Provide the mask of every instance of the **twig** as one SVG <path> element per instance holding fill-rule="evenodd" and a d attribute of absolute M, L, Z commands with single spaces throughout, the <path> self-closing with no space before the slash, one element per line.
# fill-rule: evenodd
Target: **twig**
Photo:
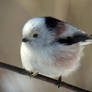
<path fill-rule="evenodd" d="M 57 85 L 57 80 L 47 77 L 43 75 L 39 74 L 38 75 L 34 77 L 32 75 L 32 71 L 31 73 L 22 68 L 17 67 L 13 65 L 8 64 L 1 62 L 0 63 L 0 68 L 2 68 L 10 70 L 16 72 L 20 74 L 26 75 L 34 78 L 39 79 L 43 81 L 45 81 L 49 83 L 51 83 L 55 85 Z M 61 83 L 62 85 L 60 86 L 71 90 L 77 92 L 92 92 L 85 89 L 80 88 L 67 83 L 63 81 Z"/>

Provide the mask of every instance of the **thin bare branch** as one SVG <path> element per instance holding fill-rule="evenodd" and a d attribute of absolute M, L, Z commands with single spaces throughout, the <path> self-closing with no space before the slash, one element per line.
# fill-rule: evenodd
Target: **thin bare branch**
<path fill-rule="evenodd" d="M 39 74 L 37 76 L 33 77 L 32 74 L 33 74 L 31 71 L 31 73 L 22 68 L 12 65 L 1 62 L 0 63 L 0 68 L 2 68 L 10 70 L 14 72 L 16 72 L 20 74 L 26 75 L 30 77 L 31 77 L 42 80 L 43 81 L 56 85 L 57 85 L 57 80 L 47 77 L 43 75 Z M 77 87 L 73 85 L 67 83 L 63 81 L 61 83 L 62 85 L 60 86 L 71 90 L 77 92 L 92 92 L 92 91 L 88 91 L 88 90 Z"/>

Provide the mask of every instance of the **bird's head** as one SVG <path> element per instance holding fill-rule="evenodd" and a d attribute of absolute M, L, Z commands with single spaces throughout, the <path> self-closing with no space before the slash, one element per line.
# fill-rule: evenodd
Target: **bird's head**
<path fill-rule="evenodd" d="M 64 29 L 64 23 L 59 20 L 56 19 L 51 17 L 44 17 L 40 18 L 33 18 L 31 19 L 24 25 L 22 33 L 22 42 L 28 44 L 33 45 L 31 46 L 36 45 L 41 46 L 39 45 L 43 46 L 44 44 L 44 46 L 49 44 L 53 42 L 56 37 L 57 36 L 59 35 L 59 32 L 55 31 L 60 29 L 60 24 L 62 27 L 62 32 Z M 57 32 L 57 35 L 56 34 Z"/>

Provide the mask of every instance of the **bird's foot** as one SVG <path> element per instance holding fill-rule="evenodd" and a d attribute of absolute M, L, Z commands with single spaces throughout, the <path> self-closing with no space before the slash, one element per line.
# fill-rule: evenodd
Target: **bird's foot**
<path fill-rule="evenodd" d="M 61 87 L 62 83 L 62 77 L 60 76 L 57 81 L 57 84 L 58 88 Z"/>
<path fill-rule="evenodd" d="M 31 75 L 34 77 L 38 75 L 39 73 L 40 72 L 35 72 Z"/>

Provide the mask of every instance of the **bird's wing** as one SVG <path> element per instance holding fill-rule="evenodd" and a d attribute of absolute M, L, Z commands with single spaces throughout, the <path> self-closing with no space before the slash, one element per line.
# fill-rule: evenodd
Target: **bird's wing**
<path fill-rule="evenodd" d="M 76 34 L 71 37 L 67 36 L 66 38 L 61 38 L 59 37 L 56 41 L 62 44 L 70 45 L 81 42 L 82 43 L 86 44 L 87 43 L 92 43 L 92 35 L 88 35 L 83 33 L 84 34 Z"/>

